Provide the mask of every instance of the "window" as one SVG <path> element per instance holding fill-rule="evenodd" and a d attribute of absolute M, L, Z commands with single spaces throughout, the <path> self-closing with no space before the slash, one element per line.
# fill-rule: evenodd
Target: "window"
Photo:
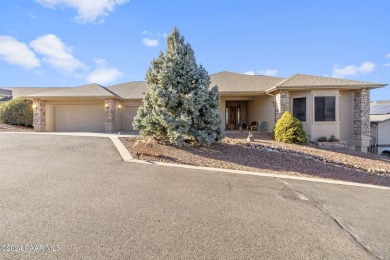
<path fill-rule="evenodd" d="M 303 98 L 294 98 L 293 101 L 293 116 L 303 122 L 306 122 L 306 97 L 301 97 Z"/>
<path fill-rule="evenodd" d="M 336 101 L 336 97 L 334 96 L 327 96 L 323 97 L 315 97 L 315 121 L 336 121 L 335 111 Z"/>

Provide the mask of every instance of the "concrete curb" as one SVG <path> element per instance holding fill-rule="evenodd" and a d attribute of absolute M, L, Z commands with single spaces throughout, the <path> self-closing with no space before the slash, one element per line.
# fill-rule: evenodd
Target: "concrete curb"
<path fill-rule="evenodd" d="M 115 137 L 135 137 L 139 135 L 127 134 L 105 133 L 96 133 L 90 132 L 92 133 L 84 132 L 1 132 L 0 130 L 0 134 L 4 133 L 5 134 L 22 134 L 41 135 L 45 135 L 64 136 L 69 136 L 88 137 L 103 137 L 105 138 L 110 137 L 108 138 Z"/>
<path fill-rule="evenodd" d="M 133 158 L 127 149 L 119 139 L 118 137 L 109 137 L 118 151 L 124 161 L 129 161 L 133 160 Z"/>
<path fill-rule="evenodd" d="M 251 175 L 255 176 L 276 178 L 283 179 L 287 179 L 305 181 L 321 183 L 341 185 L 359 187 L 379 189 L 386 190 L 390 190 L 390 187 L 381 186 L 342 181 L 324 179 L 320 179 L 305 177 L 294 176 L 274 174 L 255 172 L 236 170 L 196 166 L 169 163 L 149 161 L 145 161 L 133 159 L 130 153 L 120 140 L 116 137 L 110 137 L 115 146 L 118 150 L 124 161 L 130 163 L 135 163 L 151 165 L 156 165 L 170 167 L 190 169 L 218 172 L 236 174 L 247 175 Z"/>

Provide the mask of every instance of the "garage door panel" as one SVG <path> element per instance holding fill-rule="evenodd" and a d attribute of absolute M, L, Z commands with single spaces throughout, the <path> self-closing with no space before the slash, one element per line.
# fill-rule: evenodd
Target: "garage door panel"
<path fill-rule="evenodd" d="M 127 130 L 128 131 L 133 130 L 132 123 L 137 113 L 138 107 L 135 107 L 125 106 L 123 112 L 123 129 Z"/>
<path fill-rule="evenodd" d="M 84 132 L 88 131 L 93 132 L 99 132 L 105 130 L 104 124 L 105 118 L 105 114 L 104 109 L 100 106 L 54 106 L 54 131 L 63 132 L 73 132 L 77 131 Z"/>

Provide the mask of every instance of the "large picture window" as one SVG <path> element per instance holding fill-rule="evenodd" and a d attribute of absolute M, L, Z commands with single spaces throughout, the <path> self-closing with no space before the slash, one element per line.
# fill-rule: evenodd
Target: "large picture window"
<path fill-rule="evenodd" d="M 317 96 L 319 97 L 315 97 L 315 121 L 336 121 L 336 112 L 335 114 L 336 108 L 336 97 L 334 96 L 321 96 L 323 97 Z"/>
<path fill-rule="evenodd" d="M 306 97 L 301 97 L 303 98 L 293 98 L 293 116 L 303 122 L 306 122 Z"/>

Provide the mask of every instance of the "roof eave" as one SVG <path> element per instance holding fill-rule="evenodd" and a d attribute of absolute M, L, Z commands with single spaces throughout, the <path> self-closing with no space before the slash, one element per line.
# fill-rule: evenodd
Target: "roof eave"
<path fill-rule="evenodd" d="M 266 93 L 270 93 L 276 90 L 303 90 L 322 89 L 362 89 L 367 88 L 372 89 L 384 87 L 388 85 L 389 84 L 373 84 L 371 85 L 336 85 L 326 86 L 320 85 L 300 86 L 275 86 L 270 88 L 266 90 Z"/>
<path fill-rule="evenodd" d="M 256 95 L 263 95 L 267 93 L 264 91 L 220 91 L 221 96 L 225 96 L 240 95 L 247 95 L 245 96 L 251 95 L 255 96 Z"/>
<path fill-rule="evenodd" d="M 28 95 L 24 96 L 20 96 L 23 98 L 37 99 L 50 100 L 76 100 L 89 99 L 93 99 L 98 100 L 111 98 L 112 99 L 117 99 L 123 101 L 124 99 L 120 97 L 112 96 L 39 96 L 31 95 Z"/>

